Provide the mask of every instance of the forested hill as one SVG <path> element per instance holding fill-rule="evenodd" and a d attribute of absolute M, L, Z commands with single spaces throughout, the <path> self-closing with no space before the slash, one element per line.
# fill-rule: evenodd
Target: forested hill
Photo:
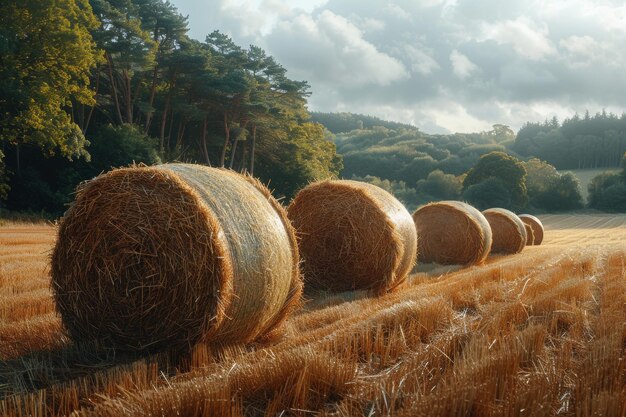
<path fill-rule="evenodd" d="M 415 128 L 407 128 L 391 129 L 381 126 L 365 129 L 360 129 L 336 135 L 337 150 L 344 158 L 343 176 L 349 178 L 353 176 L 360 177 L 371 175 L 390 180 L 403 181 L 410 184 L 424 178 L 433 170 L 440 170 L 446 173 L 457 175 L 463 174 L 473 166 L 481 155 L 494 151 L 511 151 L 507 148 L 512 145 L 515 136 L 514 132 L 504 125 L 495 125 L 493 130 L 485 132 L 466 134 L 432 135 L 424 133 Z"/>
<path fill-rule="evenodd" d="M 523 165 L 527 174 L 525 186 L 528 190 L 526 210 L 551 211 L 569 210 L 582 207 L 581 185 L 573 174 L 559 174 L 556 169 L 598 168 L 617 169 L 626 151 L 626 116 L 618 116 L 603 112 L 595 115 L 573 116 L 560 123 L 555 119 L 539 123 L 528 123 L 516 134 L 507 125 L 497 124 L 489 131 L 465 134 L 427 134 L 412 126 L 400 125 L 378 120 L 376 125 L 367 128 L 358 115 L 343 113 L 315 119 L 322 123 L 330 123 L 335 130 L 346 129 L 358 122 L 358 128 L 335 134 L 336 149 L 343 158 L 344 168 L 341 174 L 344 178 L 351 178 L 366 181 L 382 187 L 393 193 L 411 208 L 433 201 L 445 199 L 464 199 L 478 205 L 513 207 L 513 196 L 502 198 L 508 193 L 506 185 L 488 182 L 471 187 L 465 183 L 466 174 L 478 164 L 482 157 L 493 152 L 509 156 Z M 617 174 L 594 179 L 589 205 L 604 210 L 622 210 L 626 205 L 618 202 L 626 198 L 626 190 Z M 339 120 L 345 124 L 331 124 Z"/>
<path fill-rule="evenodd" d="M 343 177 L 363 177 L 367 175 L 413 184 L 435 170 L 455 175 L 461 175 L 471 168 L 481 155 L 494 151 L 502 151 L 522 159 L 538 158 L 551 164 L 560 170 L 592 168 L 618 168 L 626 149 L 626 115 L 619 116 L 604 112 L 591 116 L 587 113 L 582 117 L 575 115 L 560 123 L 556 118 L 540 123 L 526 123 L 516 135 L 508 126 L 497 124 L 489 131 L 465 134 L 427 134 L 412 126 L 349 113 L 313 113 L 314 120 L 325 125 L 327 129 L 336 132 L 337 151 L 344 157 Z M 358 126 L 349 131 L 343 129 Z"/>
<path fill-rule="evenodd" d="M 291 79 L 283 66 L 258 46 L 242 47 L 225 35 L 208 27 L 206 39 L 200 41 L 187 37 L 188 22 L 171 3 L 160 0 L 61 0 L 50 2 L 25 0 L 0 2 L 0 182 L 0 208 L 62 214 L 77 184 L 111 168 L 142 162 L 149 164 L 172 161 L 194 162 L 249 172 L 271 184 L 277 195 L 291 196 L 298 189 L 314 179 L 336 176 L 341 168 L 341 161 L 322 126 L 311 122 L 306 106 L 310 91 L 307 81 Z"/>
<path fill-rule="evenodd" d="M 335 134 L 349 132 L 358 129 L 370 129 L 376 126 L 381 126 L 390 129 L 398 129 L 402 128 L 409 129 L 418 129 L 413 125 L 391 121 L 387 121 L 373 116 L 343 112 L 333 113 L 311 112 L 311 121 L 323 124 L 329 131 Z"/>

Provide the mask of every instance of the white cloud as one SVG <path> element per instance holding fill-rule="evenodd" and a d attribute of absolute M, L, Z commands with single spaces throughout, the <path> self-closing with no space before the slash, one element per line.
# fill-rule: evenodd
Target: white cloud
<path fill-rule="evenodd" d="M 441 67 L 431 55 L 431 52 L 422 50 L 422 49 L 412 45 L 403 45 L 402 51 L 409 63 L 412 71 L 422 75 L 429 75 Z"/>
<path fill-rule="evenodd" d="M 384 10 L 387 14 L 397 19 L 404 20 L 410 20 L 411 16 L 408 12 L 398 5 L 393 3 L 389 3 L 385 6 Z"/>
<path fill-rule="evenodd" d="M 325 9 L 317 16 L 302 14 L 290 21 L 281 21 L 267 39 L 268 44 L 281 63 L 309 80 L 324 83 L 338 84 L 351 87 L 371 85 L 385 86 L 409 76 L 406 69 L 400 61 L 378 50 L 375 46 L 364 39 L 362 31 L 345 18 Z"/>
<path fill-rule="evenodd" d="M 461 79 L 465 79 L 478 69 L 478 67 L 464 55 L 455 49 L 450 53 L 450 60 L 452 64 L 454 74 Z"/>
<path fill-rule="evenodd" d="M 500 44 L 507 44 L 512 46 L 516 53 L 525 58 L 533 60 L 541 60 L 555 53 L 556 50 L 552 42 L 549 38 L 549 32 L 547 26 L 536 24 L 524 16 L 514 20 L 492 23 L 483 23 L 482 32 L 482 36 L 483 40 L 492 40 Z"/>
<path fill-rule="evenodd" d="M 443 130 L 447 130 L 451 132 L 461 132 L 465 133 L 482 131 L 491 129 L 492 123 L 488 121 L 482 120 L 470 114 L 467 108 L 453 100 L 444 99 L 436 102 L 432 106 L 425 106 L 424 114 Z"/>
<path fill-rule="evenodd" d="M 384 30 L 386 28 L 386 24 L 383 20 L 375 18 L 363 18 L 357 15 L 351 15 L 349 20 L 362 31 L 366 33 L 369 32 L 376 32 Z"/>
<path fill-rule="evenodd" d="M 585 57 L 589 57 L 594 55 L 597 51 L 599 46 L 597 42 L 590 36 L 577 36 L 575 35 L 559 41 L 559 47 L 563 48 L 568 52 L 573 55 Z"/>
<path fill-rule="evenodd" d="M 426 132 L 483 130 L 495 123 L 506 123 L 517 129 L 526 121 L 541 121 L 556 114 L 560 119 L 576 111 L 582 114 L 587 109 L 592 113 L 603 108 L 619 113 L 626 109 L 626 75 L 626 54 L 622 53 L 626 38 L 626 2 L 620 0 L 387 0 L 173 0 L 183 14 L 190 14 L 191 35 L 201 40 L 214 29 L 230 34 L 239 45 L 258 44 L 286 68 L 290 78 L 310 81 L 312 94 L 309 101 L 310 109 L 325 111 L 353 111 L 416 124 Z"/>

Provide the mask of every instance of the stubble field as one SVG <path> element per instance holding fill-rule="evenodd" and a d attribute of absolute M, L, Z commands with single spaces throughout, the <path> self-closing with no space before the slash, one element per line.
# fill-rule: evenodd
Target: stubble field
<path fill-rule="evenodd" d="M 148 357 L 135 357 L 100 348 L 96 343 L 76 346 L 64 334 L 49 288 L 48 259 L 56 234 L 52 226 L 14 224 L 0 227 L 0 415 L 133 415 L 251 415 L 411 415 L 446 416 L 484 415 L 535 416 L 557 414 L 567 416 L 626 415 L 626 215 L 542 215 L 546 231 L 544 246 L 527 248 L 519 255 L 491 257 L 485 265 L 464 269 L 427 265 L 418 267 L 406 286 L 381 298 L 358 292 L 329 295 L 309 295 L 303 308 L 288 321 L 286 334 L 271 345 L 215 347 L 201 345 L 186 353 L 166 352 Z"/>

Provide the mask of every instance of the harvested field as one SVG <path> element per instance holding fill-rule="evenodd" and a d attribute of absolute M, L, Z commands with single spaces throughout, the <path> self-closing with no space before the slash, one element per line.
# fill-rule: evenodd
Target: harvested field
<path fill-rule="evenodd" d="M 0 415 L 64 415 L 76 411 L 78 415 L 224 415 L 228 416 L 321 415 L 425 415 L 432 416 L 495 415 L 552 416 L 626 415 L 626 215 L 540 215 L 546 231 L 542 246 L 529 246 L 516 255 L 490 257 L 485 265 L 466 268 L 452 267 L 418 268 L 397 292 L 375 298 L 365 292 L 335 293 L 311 299 L 286 322 L 286 336 L 270 345 L 231 346 L 220 349 L 199 345 L 188 354 L 157 354 L 147 357 L 134 357 L 91 344 L 75 345 L 64 335 L 49 288 L 48 260 L 55 233 L 53 227 L 10 225 L 0 228 Z"/>

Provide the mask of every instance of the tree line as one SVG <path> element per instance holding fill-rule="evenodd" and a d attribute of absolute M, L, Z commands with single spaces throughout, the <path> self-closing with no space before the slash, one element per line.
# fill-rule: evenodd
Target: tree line
<path fill-rule="evenodd" d="M 254 44 L 244 49 L 219 31 L 210 32 L 202 42 L 189 38 L 187 19 L 167 0 L 62 0 L 50 2 L 8 0 L 0 5 L 0 134 L 3 157 L 1 191 L 8 199 L 5 204 L 10 208 L 60 212 L 68 199 L 67 194 L 78 183 L 112 167 L 138 162 L 190 161 L 248 172 L 271 184 L 279 194 L 288 196 L 312 179 L 337 175 L 341 168 L 341 160 L 329 135 L 322 125 L 311 122 L 306 106 L 310 94 L 308 82 L 289 79 L 286 69 Z"/>
<path fill-rule="evenodd" d="M 619 166 L 623 155 L 626 150 L 626 113 L 619 116 L 603 111 L 591 116 L 587 111 L 582 118 L 577 114 L 570 118 L 566 118 L 561 124 L 555 117 L 542 123 L 526 123 L 520 130 L 511 149 L 520 155 L 527 157 L 533 156 L 549 162 L 560 170 L 570 169 L 613 168 Z"/>

